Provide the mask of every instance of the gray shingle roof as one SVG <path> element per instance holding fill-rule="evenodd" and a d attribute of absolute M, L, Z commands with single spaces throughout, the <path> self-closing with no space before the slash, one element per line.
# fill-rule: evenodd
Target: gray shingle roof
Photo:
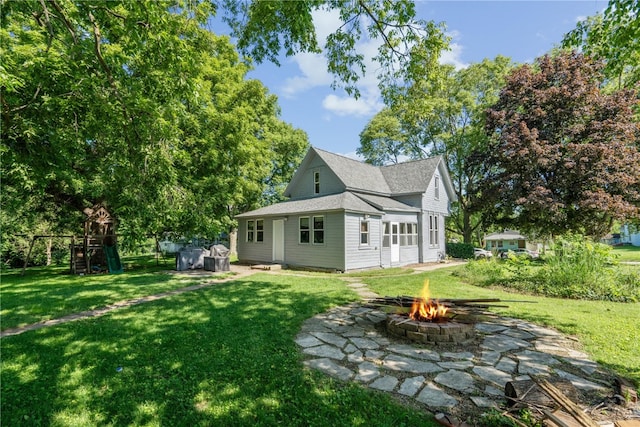
<path fill-rule="evenodd" d="M 345 185 L 348 190 L 352 190 L 390 196 L 399 194 L 422 193 L 426 190 L 441 160 L 440 156 L 425 159 L 378 167 L 350 158 L 325 151 L 314 147 L 313 149 L 318 155 L 331 169 Z"/>
<path fill-rule="evenodd" d="M 355 194 L 360 198 L 378 209 L 386 211 L 405 212 L 420 212 L 420 208 L 413 207 L 391 198 L 366 194 Z"/>
<path fill-rule="evenodd" d="M 437 169 L 438 165 L 441 160 L 440 156 L 430 158 L 385 166 L 380 169 L 392 194 L 422 193 L 427 189 L 432 178 Z"/>
<path fill-rule="evenodd" d="M 347 189 L 373 192 L 383 194 L 390 194 L 390 190 L 380 168 L 360 161 L 315 148 L 313 148 L 318 155 L 345 185 Z"/>
<path fill-rule="evenodd" d="M 330 195 L 306 199 L 301 199 L 285 201 L 248 212 L 236 215 L 237 218 L 249 217 L 274 216 L 329 211 L 348 211 L 371 214 L 382 214 L 382 212 L 350 192 Z"/>

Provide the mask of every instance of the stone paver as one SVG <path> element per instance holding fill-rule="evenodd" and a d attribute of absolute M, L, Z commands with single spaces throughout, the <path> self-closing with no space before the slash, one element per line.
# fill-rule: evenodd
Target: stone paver
<path fill-rule="evenodd" d="M 450 408 L 458 404 L 458 400 L 454 397 L 451 396 L 441 389 L 436 386 L 432 383 L 428 383 L 416 398 L 416 400 L 430 407 L 435 408 L 441 407 Z"/>
<path fill-rule="evenodd" d="M 405 379 L 398 391 L 398 393 L 408 396 L 415 396 L 424 383 L 426 377 L 422 376 L 416 376 L 418 377 L 413 377 Z"/>
<path fill-rule="evenodd" d="M 385 391 L 392 391 L 395 387 L 399 381 L 396 377 L 390 376 L 385 376 L 375 380 L 374 382 L 370 384 L 370 387 L 373 388 Z"/>
<path fill-rule="evenodd" d="M 386 317 L 385 313 L 377 309 L 355 303 L 336 308 L 307 320 L 295 341 L 309 358 L 304 365 L 336 378 L 358 382 L 364 386 L 410 398 L 432 410 L 445 408 L 453 412 L 462 407 L 480 409 L 498 406 L 504 402 L 504 385 L 510 381 L 531 379 L 531 375 L 566 378 L 581 390 L 605 394 L 613 392 L 597 382 L 596 376 L 606 381 L 606 371 L 576 348 L 576 341 L 566 337 L 556 331 L 516 319 L 498 318 L 476 325 L 477 337 L 475 343 L 462 348 L 451 345 L 433 346 L 413 344 L 386 335 L 378 323 Z"/>

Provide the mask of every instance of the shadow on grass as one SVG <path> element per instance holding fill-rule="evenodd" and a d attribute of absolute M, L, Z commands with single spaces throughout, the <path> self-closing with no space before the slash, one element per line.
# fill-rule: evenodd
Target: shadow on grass
<path fill-rule="evenodd" d="M 23 277 L 18 271 L 3 274 L 0 289 L 2 296 L 2 321 L 0 328 L 2 330 L 60 317 L 69 314 L 94 309 L 127 299 L 150 295 L 184 287 L 194 283 L 203 282 L 202 278 L 185 278 L 161 273 L 167 267 L 163 265 L 156 267 L 139 267 L 119 275 L 100 274 L 81 276 L 68 274 L 67 270 L 59 268 L 30 268 Z"/>
<path fill-rule="evenodd" d="M 294 278 L 257 275 L 244 280 L 239 280 L 120 311 L 104 317 L 35 331 L 2 340 L 1 417 L 2 425 L 198 425 L 297 425 L 304 426 L 363 425 L 435 425 L 428 414 L 397 405 L 386 395 L 369 391 L 355 384 L 334 381 L 322 375 L 302 369 L 300 354 L 294 341 L 303 321 L 317 313 L 352 300 L 354 296 L 338 279 Z"/>

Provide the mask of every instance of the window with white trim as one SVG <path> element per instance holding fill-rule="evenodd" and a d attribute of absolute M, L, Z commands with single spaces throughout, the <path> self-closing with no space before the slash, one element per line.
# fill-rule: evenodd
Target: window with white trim
<path fill-rule="evenodd" d="M 254 241 L 255 233 L 255 221 L 253 220 L 247 220 L 247 226 L 246 241 L 248 242 L 252 242 Z"/>
<path fill-rule="evenodd" d="M 324 244 L 324 216 L 313 216 L 313 244 Z"/>
<path fill-rule="evenodd" d="M 390 222 L 383 222 L 383 233 L 382 246 L 385 247 L 390 247 Z"/>
<path fill-rule="evenodd" d="M 405 223 L 400 223 L 400 246 L 407 246 L 407 224 Z"/>
<path fill-rule="evenodd" d="M 256 220 L 247 220 L 247 224 L 246 241 L 249 242 L 264 242 L 264 219 L 258 219 Z"/>
<path fill-rule="evenodd" d="M 436 200 L 439 200 L 439 186 L 440 188 L 439 181 L 439 176 L 436 175 L 434 178 L 434 196 Z"/>
<path fill-rule="evenodd" d="M 408 241 L 409 245 L 414 246 L 418 245 L 418 228 L 417 223 L 410 223 L 412 224 L 408 224 L 409 230 L 408 228 L 409 237 Z"/>
<path fill-rule="evenodd" d="M 360 245 L 369 245 L 370 241 L 369 240 L 369 222 L 365 220 L 361 220 L 363 221 L 360 221 Z"/>
<path fill-rule="evenodd" d="M 439 245 L 439 222 L 437 214 L 429 215 L 429 228 L 430 242 L 430 246 L 434 247 Z"/>
<path fill-rule="evenodd" d="M 299 217 L 299 243 L 306 244 L 310 243 L 310 217 Z"/>
<path fill-rule="evenodd" d="M 318 171 L 314 171 L 313 175 L 314 177 L 314 194 L 319 194 L 320 192 L 320 172 Z"/>
<path fill-rule="evenodd" d="M 256 242 L 263 242 L 264 240 L 264 221 L 263 219 L 259 219 L 257 220 L 256 221 Z"/>

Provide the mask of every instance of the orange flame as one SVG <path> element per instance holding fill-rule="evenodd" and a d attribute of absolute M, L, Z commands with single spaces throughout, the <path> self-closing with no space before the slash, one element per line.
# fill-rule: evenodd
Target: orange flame
<path fill-rule="evenodd" d="M 427 278 L 424 284 L 420 298 L 415 298 L 410 311 L 409 316 L 412 319 L 418 321 L 431 321 L 433 322 L 446 319 L 446 314 L 448 309 L 445 305 L 441 304 L 437 301 L 432 300 L 429 295 L 429 282 Z"/>

